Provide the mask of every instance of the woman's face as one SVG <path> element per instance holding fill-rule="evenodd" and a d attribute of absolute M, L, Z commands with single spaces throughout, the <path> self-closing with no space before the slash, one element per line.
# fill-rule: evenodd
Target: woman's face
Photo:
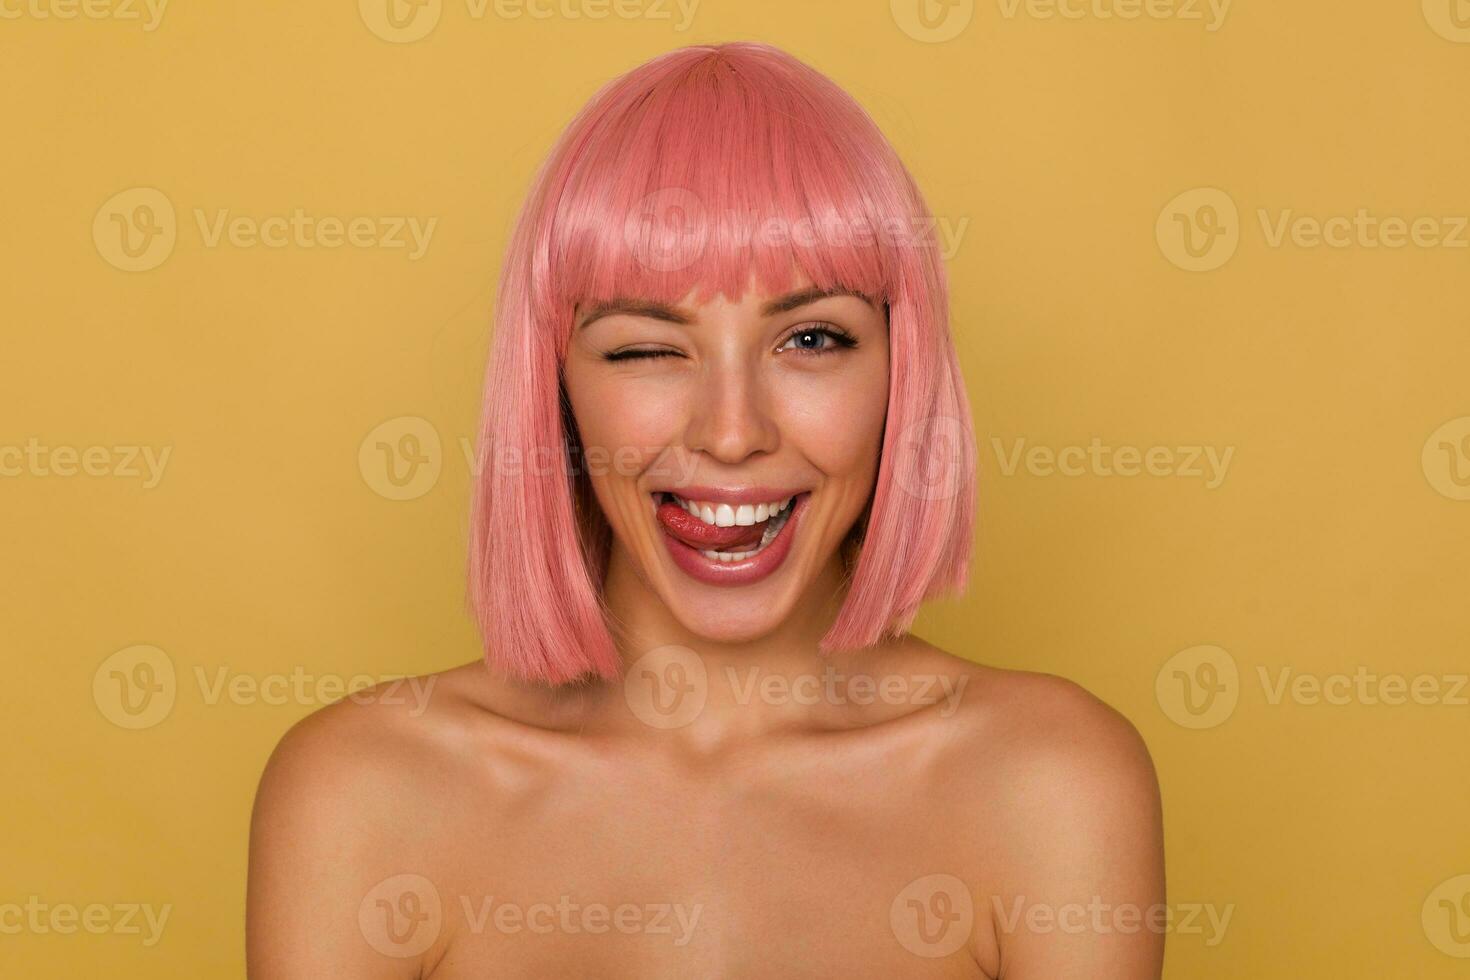
<path fill-rule="evenodd" d="M 886 314 L 880 302 L 845 293 L 827 294 L 800 280 L 785 293 L 767 296 L 752 286 L 737 303 L 719 297 L 698 305 L 691 295 L 673 306 L 627 298 L 579 306 L 564 368 L 564 381 L 598 502 L 614 532 L 614 561 L 626 560 L 688 631 L 719 643 L 757 640 L 786 620 L 816 580 L 840 567 L 839 547 L 869 501 L 876 477 L 887 404 L 889 359 Z"/>

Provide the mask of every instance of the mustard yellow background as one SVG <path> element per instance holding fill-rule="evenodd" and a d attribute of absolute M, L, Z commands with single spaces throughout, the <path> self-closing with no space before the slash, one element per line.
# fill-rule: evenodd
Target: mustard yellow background
<path fill-rule="evenodd" d="M 1463 0 L 1246 2 L 1075 0 L 1067 7 L 989 2 L 702 0 L 689 23 L 671 0 L 566 0 L 536 8 L 445 0 L 387 18 L 383 3 L 170 3 L 155 22 L 141 0 L 4 0 L 0 29 L 3 381 L 0 385 L 3 701 L 0 904 L 170 906 L 162 936 L 27 929 L 0 933 L 3 976 L 241 976 L 248 813 L 261 764 L 285 728 L 354 681 L 442 669 L 478 656 L 462 601 L 469 466 L 496 273 L 511 221 L 534 168 L 569 117 L 604 80 L 684 43 L 753 38 L 784 46 L 852 91 L 895 143 L 958 244 L 950 261 L 955 330 L 973 402 L 982 480 L 972 593 L 925 611 L 916 632 L 968 658 L 1073 677 L 1132 718 L 1154 752 L 1166 808 L 1169 903 L 1231 910 L 1227 929 L 1170 935 L 1168 977 L 1466 977 L 1470 964 L 1470 783 L 1467 643 L 1470 525 L 1470 254 L 1462 221 L 1470 211 L 1470 5 Z M 222 212 L 255 222 L 299 212 L 315 220 L 366 218 L 355 245 L 289 237 L 280 248 L 205 234 Z M 1415 244 L 1371 244 L 1365 231 L 1316 246 L 1294 219 L 1352 215 L 1432 219 Z M 1096 441 L 1109 450 L 1163 448 L 1151 473 L 1123 476 L 1072 451 L 1067 474 L 1045 457 Z M 435 222 L 426 249 L 371 247 L 406 217 Z M 1231 455 L 1219 480 L 1189 474 L 1188 447 Z M 1282 676 L 1338 685 L 1338 704 L 1277 688 Z M 1382 704 L 1387 675 L 1438 695 Z M 150 718 L 120 699 L 127 680 L 159 696 Z M 143 450 L 170 455 L 151 486 Z"/>

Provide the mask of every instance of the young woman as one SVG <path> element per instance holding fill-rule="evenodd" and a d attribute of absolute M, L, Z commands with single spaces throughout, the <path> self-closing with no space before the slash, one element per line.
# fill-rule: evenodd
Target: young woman
<path fill-rule="evenodd" d="M 727 977 L 1141 978 L 1159 976 L 1165 927 L 1159 798 L 1148 753 L 1130 724 L 1073 683 L 976 665 L 983 650 L 940 651 L 906 631 L 923 599 L 964 588 L 973 527 L 974 453 L 967 400 L 948 330 L 946 282 L 927 208 L 903 165 L 868 116 L 831 81 L 777 49 L 745 43 L 675 50 L 608 84 L 574 120 L 537 177 L 505 259 L 485 404 L 470 545 L 470 591 L 487 659 L 423 678 L 429 704 L 389 696 L 350 698 L 308 717 L 283 738 L 263 777 L 253 818 L 248 905 L 248 961 L 252 978 Z"/>

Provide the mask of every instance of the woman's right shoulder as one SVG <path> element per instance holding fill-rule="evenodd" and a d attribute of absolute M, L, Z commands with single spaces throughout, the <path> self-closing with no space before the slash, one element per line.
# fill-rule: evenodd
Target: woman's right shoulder
<path fill-rule="evenodd" d="M 257 805 L 284 807 L 305 803 L 329 811 L 335 804 L 350 806 L 360 814 L 365 801 L 381 800 L 385 806 L 395 799 L 423 798 L 431 787 L 418 784 L 443 772 L 465 748 L 466 737 L 472 732 L 481 737 L 494 732 L 484 700 L 484 690 L 491 682 L 481 662 L 439 672 L 386 680 L 350 694 L 303 717 L 281 736 L 264 767 L 257 793 Z"/>
<path fill-rule="evenodd" d="M 356 692 L 301 719 L 281 737 L 263 768 L 251 813 L 247 897 L 247 945 L 251 976 L 283 977 L 343 975 L 347 968 L 380 969 L 382 958 L 358 927 L 359 910 L 384 888 L 392 890 L 404 881 L 437 880 L 446 874 L 444 838 L 447 818 L 470 814 L 464 793 L 471 776 L 500 745 L 515 741 L 512 726 L 486 709 L 483 663 L 384 683 Z M 492 823 L 494 814 L 477 815 Z"/>

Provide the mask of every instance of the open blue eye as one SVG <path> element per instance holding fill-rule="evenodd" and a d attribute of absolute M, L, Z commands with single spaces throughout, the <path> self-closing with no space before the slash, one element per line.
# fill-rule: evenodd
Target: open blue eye
<path fill-rule="evenodd" d="M 834 324 L 803 326 L 792 333 L 787 340 L 787 344 L 797 342 L 798 346 L 792 349 L 803 353 L 821 354 L 840 349 L 848 349 L 857 346 L 857 340 L 846 331 Z M 809 341 L 814 342 L 817 346 L 810 345 Z M 822 343 L 829 339 L 832 343 Z M 787 348 L 783 345 L 782 350 Z"/>

